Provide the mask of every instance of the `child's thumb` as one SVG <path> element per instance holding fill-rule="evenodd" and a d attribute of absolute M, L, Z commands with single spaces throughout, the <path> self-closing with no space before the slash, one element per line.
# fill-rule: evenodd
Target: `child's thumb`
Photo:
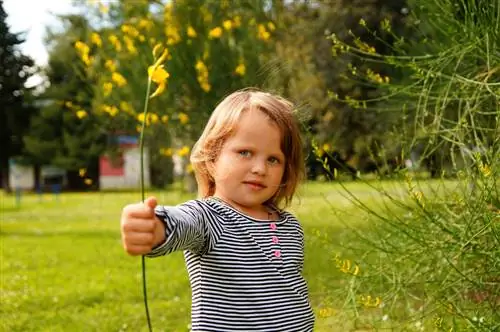
<path fill-rule="evenodd" d="M 144 202 L 145 206 L 150 208 L 153 209 L 157 206 L 157 201 L 155 197 L 148 197 Z"/>

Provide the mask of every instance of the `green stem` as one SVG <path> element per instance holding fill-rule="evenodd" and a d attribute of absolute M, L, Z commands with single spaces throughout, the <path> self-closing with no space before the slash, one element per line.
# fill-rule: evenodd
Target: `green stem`
<path fill-rule="evenodd" d="M 141 129 L 139 145 L 140 145 L 140 178 L 141 196 L 143 203 L 145 199 L 144 171 L 144 134 L 147 116 L 149 99 L 151 84 L 151 80 L 152 79 L 148 78 L 143 114 L 144 116 Z M 142 259 L 142 275 L 143 295 L 146 314 L 147 321 L 149 330 L 151 332 L 152 328 L 148 305 L 147 295 L 146 272 L 145 257 L 143 254 Z"/>

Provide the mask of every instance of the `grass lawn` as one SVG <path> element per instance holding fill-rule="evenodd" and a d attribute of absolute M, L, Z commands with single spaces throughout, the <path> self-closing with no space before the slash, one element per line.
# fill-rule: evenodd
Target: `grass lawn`
<path fill-rule="evenodd" d="M 2 331 L 147 331 L 142 293 L 140 258 L 127 256 L 120 245 L 119 218 L 122 207 L 127 203 L 140 201 L 140 193 L 126 193 L 68 193 L 56 198 L 49 194 L 23 196 L 21 206 L 17 207 L 13 196 L 0 193 L 1 289 L 0 325 Z M 306 234 L 306 261 L 304 273 L 309 283 L 312 304 L 317 314 L 317 331 L 353 331 L 352 324 L 344 318 L 339 304 L 344 299 L 332 299 L 330 290 L 344 284 L 350 278 L 339 271 L 333 260 L 334 253 L 342 250 L 337 244 L 348 230 L 343 224 L 362 225 L 363 221 L 354 214 L 349 220 L 339 218 L 335 210 L 349 211 L 354 208 L 351 202 L 341 194 L 342 190 L 338 184 L 321 184 L 315 183 L 302 186 L 299 198 L 291 208 L 303 223 Z M 181 252 L 165 257 L 147 260 L 148 297 L 154 331 L 188 331 L 190 318 L 190 290 Z M 175 204 L 193 197 L 176 191 L 154 192 L 161 204 Z M 369 204 L 377 198 L 377 193 L 364 184 L 352 183 L 349 188 Z M 395 191 L 400 186 L 394 184 Z M 378 315 L 375 310 L 370 315 Z"/>

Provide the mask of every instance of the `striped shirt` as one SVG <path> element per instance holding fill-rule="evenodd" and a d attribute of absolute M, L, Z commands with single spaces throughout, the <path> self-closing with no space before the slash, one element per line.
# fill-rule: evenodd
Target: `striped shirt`
<path fill-rule="evenodd" d="M 304 240 L 302 229 L 297 219 L 290 213 L 279 210 L 279 218 L 275 221 L 254 219 L 215 199 L 210 198 L 202 200 L 192 200 L 175 207 L 158 206 L 154 212 L 166 225 L 166 241 L 147 255 L 153 257 L 167 254 L 177 250 L 183 250 L 192 291 L 192 331 L 274 331 L 313 331 L 314 317 L 309 301 L 306 282 L 302 276 Z"/>

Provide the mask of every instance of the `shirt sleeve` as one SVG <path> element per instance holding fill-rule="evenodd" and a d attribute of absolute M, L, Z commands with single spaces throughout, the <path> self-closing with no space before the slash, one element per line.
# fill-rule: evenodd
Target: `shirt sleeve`
<path fill-rule="evenodd" d="M 206 220 L 207 214 L 206 208 L 200 201 L 192 200 L 177 206 L 157 206 L 155 209 L 156 216 L 165 224 L 166 241 L 156 247 L 146 256 L 151 257 L 155 257 L 165 255 L 178 250 L 188 250 L 197 254 L 201 254 L 207 251 L 210 242 L 211 232 L 209 225 Z"/>

